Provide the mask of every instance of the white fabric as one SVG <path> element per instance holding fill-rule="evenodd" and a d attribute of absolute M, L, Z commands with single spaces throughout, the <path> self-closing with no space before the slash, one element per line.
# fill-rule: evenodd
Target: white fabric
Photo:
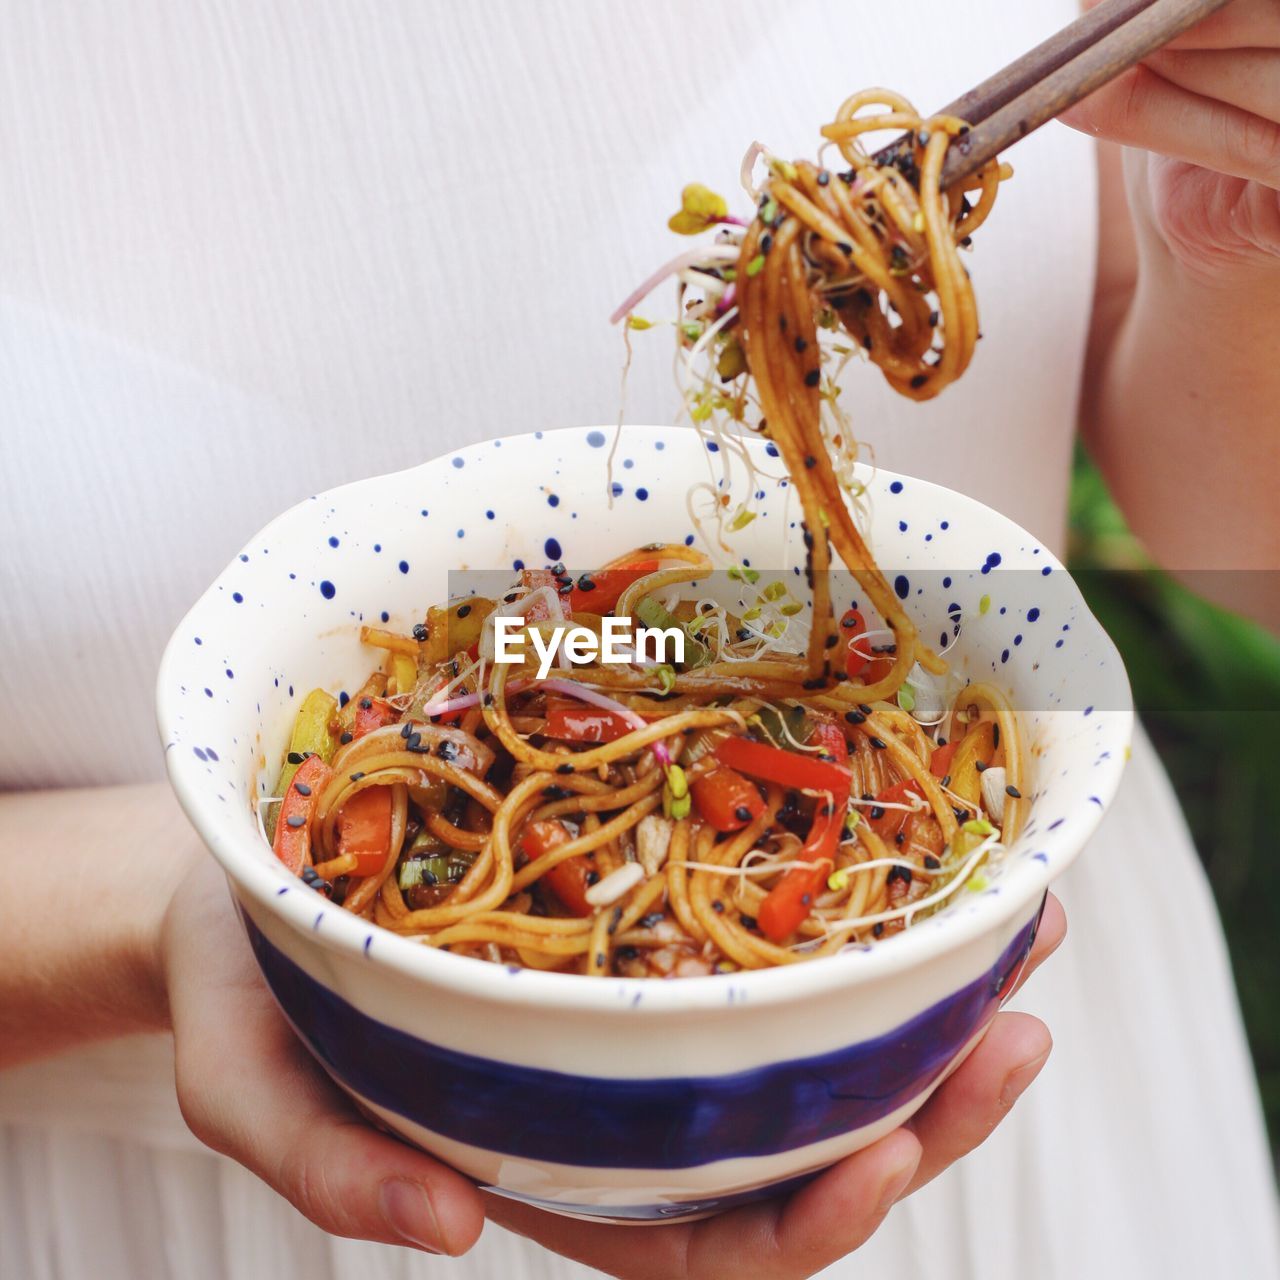
<path fill-rule="evenodd" d="M 159 775 L 150 689 L 160 646 L 185 607 L 258 525 L 292 501 L 339 481 L 398 467 L 494 433 L 614 419 L 622 344 L 603 317 L 674 245 L 663 224 L 682 183 L 697 179 L 731 192 L 741 149 L 757 136 L 786 154 L 812 153 L 815 127 L 852 87 L 883 81 L 935 106 L 1072 17 L 1073 0 L 1015 4 L 904 0 L 892 5 L 744 0 L 449 4 L 424 0 L 129 0 L 107 7 L 62 0 L 10 0 L 0 37 L 0 701 L 16 707 L 38 688 L 44 717 L 0 738 L 0 786 L 123 781 Z M 934 1278 L 1280 1276 L 1273 1193 L 1258 1111 L 1217 920 L 1175 801 L 1145 740 L 1139 740 L 1124 793 L 1088 854 L 1062 885 L 1074 936 L 1024 998 L 1053 1027 L 1058 1045 L 1044 1076 L 989 1145 L 897 1211 L 870 1246 L 829 1274 Z M 540 1280 L 588 1274 L 493 1228 L 460 1264 L 324 1237 L 240 1168 L 203 1151 L 185 1131 L 172 1098 L 168 1046 L 160 1039 L 121 1042 L 0 1076 L 0 1277 L 38 1278 L 452 1276 Z M 1016 150 L 1017 172 L 973 258 L 986 335 L 967 381 L 930 406 L 909 406 L 860 369 L 845 391 L 881 463 L 967 489 L 1059 544 L 1095 246 L 1093 154 L 1077 135 L 1051 127 Z M 667 420 L 673 408 L 667 339 L 641 338 L 627 404 L 632 421 Z"/>

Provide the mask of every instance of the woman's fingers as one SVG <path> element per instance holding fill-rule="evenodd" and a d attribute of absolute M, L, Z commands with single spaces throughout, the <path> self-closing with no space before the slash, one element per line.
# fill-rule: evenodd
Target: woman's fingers
<path fill-rule="evenodd" d="M 1247 49 L 1280 48 L 1280 9 L 1274 0 L 1235 0 L 1178 37 L 1167 47 L 1177 49 Z M 1087 10 L 1095 7 L 1104 0 L 1084 0 L 1083 7 Z"/>
<path fill-rule="evenodd" d="M 459 1254 L 476 1242 L 483 1224 L 483 1205 L 477 1190 L 456 1172 L 365 1124 L 296 1040 L 265 989 L 229 903 L 221 876 L 201 868 L 196 883 L 189 881 L 177 894 L 166 933 L 166 969 L 175 1039 L 177 1088 L 183 1113 L 197 1138 L 254 1171 L 322 1229 L 337 1235 L 411 1245 L 436 1252 Z"/>
<path fill-rule="evenodd" d="M 1280 49 L 1234 49 L 1230 50 L 1162 50 L 1146 60 L 1146 64 L 1164 80 L 1200 97 L 1226 103 L 1267 120 L 1280 121 Z M 1280 22 L 1280 4 L 1276 10 Z"/>
<path fill-rule="evenodd" d="M 1280 124 L 1226 103 L 1201 96 L 1169 82 L 1144 65 L 1131 70 L 1063 114 L 1063 121 L 1085 132 L 1127 145 L 1155 152 L 1270 187 L 1280 187 Z"/>
<path fill-rule="evenodd" d="M 993 1130 L 1046 1061 L 1051 1045 L 1049 1033 L 1039 1020 L 1024 1014 L 1000 1013 L 977 1048 L 934 1095 L 911 1124 L 833 1166 L 788 1199 L 760 1202 L 696 1224 L 649 1228 L 644 1233 L 645 1250 L 636 1250 L 634 1230 L 557 1218 L 513 1201 L 491 1199 L 489 1216 L 563 1254 L 628 1280 L 699 1280 L 730 1276 L 738 1280 L 783 1280 L 810 1275 L 860 1247 L 876 1230 L 891 1204 L 979 1145 Z M 1020 985 L 1060 944 L 1066 933 L 1065 913 L 1055 896 L 1049 895 Z"/>
<path fill-rule="evenodd" d="M 1059 900 L 1053 894 L 1048 893 L 1037 929 L 1034 944 L 1025 964 L 1015 980 L 1010 996 L 1016 993 L 1043 962 L 1056 951 L 1066 936 L 1067 924 L 1065 913 Z"/>
<path fill-rule="evenodd" d="M 564 1255 L 626 1280 L 796 1280 L 810 1276 L 864 1244 L 910 1181 L 920 1157 L 920 1144 L 910 1132 L 900 1129 L 820 1174 L 812 1183 L 788 1198 L 764 1201 L 699 1222 L 643 1229 L 580 1222 L 551 1215 L 516 1202 L 492 1198 L 489 1215 L 496 1221 Z"/>
<path fill-rule="evenodd" d="M 1280 9 L 1274 0 L 1235 0 L 1225 7 L 1190 29 L 1171 43 L 1170 48 L 1183 49 L 1233 49 L 1280 48 Z"/>
<path fill-rule="evenodd" d="M 1053 1046 L 1048 1029 L 1039 1019 L 1024 1013 L 1004 1012 L 997 1015 L 981 1042 L 908 1124 L 921 1143 L 923 1154 L 906 1193 L 916 1190 L 985 1141 L 1042 1068 Z"/>

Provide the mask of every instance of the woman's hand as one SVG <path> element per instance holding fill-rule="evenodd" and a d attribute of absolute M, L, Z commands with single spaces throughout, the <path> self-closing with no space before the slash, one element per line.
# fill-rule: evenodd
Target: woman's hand
<path fill-rule="evenodd" d="M 320 1227 L 332 1233 L 459 1255 L 476 1242 L 486 1215 L 556 1251 L 623 1278 L 664 1280 L 721 1276 L 785 1278 L 810 1275 L 864 1243 L 895 1201 L 931 1179 L 986 1138 L 1039 1071 L 1052 1044 L 1045 1026 L 1029 1014 L 1000 1013 L 984 1040 L 909 1124 L 828 1170 L 788 1198 L 748 1206 L 706 1221 L 640 1229 L 587 1223 L 548 1214 L 497 1196 L 480 1194 L 468 1180 L 430 1157 L 369 1126 L 297 1041 L 262 982 L 218 870 L 202 857 L 177 891 L 165 920 L 161 952 L 176 1045 L 176 1081 L 183 1114 L 200 1140 L 246 1165 Z M 1027 971 L 1027 975 L 1062 941 L 1066 923 L 1059 904 L 1050 897 Z"/>
<path fill-rule="evenodd" d="M 1280 630 L 1280 585 L 1272 571 L 1280 561 L 1280 524 L 1275 513 L 1274 478 L 1280 471 L 1280 437 L 1273 428 L 1280 389 L 1280 32 L 1280 0 L 1236 0 L 1065 114 L 1066 122 L 1105 141 L 1100 150 L 1100 234 L 1093 313 L 1082 391 L 1081 431 L 1130 526 L 1156 561 L 1206 598 Z"/>
<path fill-rule="evenodd" d="M 1239 265 L 1280 270 L 1280 4 L 1275 0 L 1236 0 L 1068 112 L 1062 119 L 1077 128 L 1133 149 L 1127 157 L 1128 198 L 1140 233 L 1147 229 L 1157 235 L 1179 265 L 1205 278 Z M 1085 0 L 1088 9 L 1101 0 Z"/>

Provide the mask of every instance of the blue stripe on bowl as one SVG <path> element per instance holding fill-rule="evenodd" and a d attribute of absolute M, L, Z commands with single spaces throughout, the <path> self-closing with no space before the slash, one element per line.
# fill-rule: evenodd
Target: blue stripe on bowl
<path fill-rule="evenodd" d="M 708 1215 L 764 1199 L 789 1194 L 798 1190 L 817 1176 L 816 1171 L 782 1179 L 774 1183 L 744 1191 L 687 1201 L 666 1201 L 658 1203 L 619 1204 L 606 1203 L 590 1204 L 569 1203 L 533 1196 L 499 1187 L 487 1188 L 497 1194 L 554 1212 L 621 1221 L 677 1220 L 684 1217 Z"/>
<path fill-rule="evenodd" d="M 266 981 L 297 1030 L 338 1079 L 375 1104 L 445 1137 L 493 1152 L 586 1167 L 676 1169 L 729 1158 L 774 1155 L 861 1128 L 893 1112 L 935 1082 L 960 1049 L 993 1014 L 1003 982 L 1020 965 L 1034 938 L 1035 919 L 1020 931 L 990 971 L 887 1034 L 814 1057 L 777 1062 L 738 1073 L 717 1076 L 621 1079 L 569 1074 L 478 1057 L 422 1040 L 369 1017 L 308 975 L 268 941 L 246 916 L 246 929 Z M 839 1018 L 840 1005 L 833 999 L 830 1016 Z"/>

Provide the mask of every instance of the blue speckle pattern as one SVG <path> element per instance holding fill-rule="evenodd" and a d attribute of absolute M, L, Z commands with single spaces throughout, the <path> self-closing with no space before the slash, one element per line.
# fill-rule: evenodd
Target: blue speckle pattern
<path fill-rule="evenodd" d="M 783 580 L 803 600 L 803 548 L 795 497 L 783 482 L 769 441 L 748 440 L 757 469 L 752 487 L 734 449 L 712 454 L 688 428 L 627 429 L 620 436 L 613 479 L 626 481 L 610 505 L 603 452 L 614 441 L 611 429 L 556 432 L 485 442 L 411 471 L 350 485 L 305 503 L 256 535 L 181 624 L 162 667 L 160 704 L 166 763 L 198 823 L 247 890 L 253 911 L 303 947 L 323 950 L 335 967 L 354 964 L 430 974 L 461 965 L 496 1001 L 511 983 L 527 999 L 567 978 L 430 953 L 298 887 L 259 836 L 257 802 L 268 795 L 301 698 L 319 683 L 348 700 L 382 656 L 359 642 L 358 623 L 377 619 L 401 632 L 450 593 L 447 571 L 533 566 L 562 561 L 575 572 L 655 538 L 701 546 L 685 500 L 689 483 L 710 476 L 730 510 L 748 497 L 760 518 L 729 537 L 732 559 Z M 1015 694 L 1031 751 L 1022 790 L 1033 802 L 1028 824 L 982 892 L 964 894 L 885 946 L 857 947 L 821 964 L 874 973 L 892 946 L 901 956 L 969 920 L 984 935 L 1038 904 L 1048 882 L 1070 862 L 1115 792 L 1132 723 L 1119 661 L 1056 559 L 1027 534 L 964 497 L 926 483 L 864 469 L 870 539 L 903 608 L 965 680 L 985 680 Z M 670 984 L 638 985 L 622 981 L 597 987 L 620 1017 L 645 1024 L 671 1005 Z M 739 973 L 713 981 L 716 1016 L 738 1018 L 750 1012 L 773 973 Z M 827 1078 L 812 1082 L 816 1113 L 830 1103 Z M 854 588 L 838 593 L 842 606 L 864 594 Z M 766 1044 L 761 1060 L 786 1056 Z"/>

